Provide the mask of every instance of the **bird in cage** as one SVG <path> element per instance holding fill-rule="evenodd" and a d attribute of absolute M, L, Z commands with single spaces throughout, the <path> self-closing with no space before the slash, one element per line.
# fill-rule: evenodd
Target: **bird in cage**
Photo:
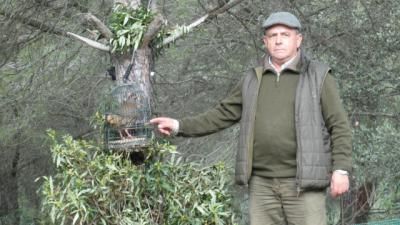
<path fill-rule="evenodd" d="M 133 136 L 129 128 L 125 128 L 128 127 L 134 120 L 134 118 L 131 118 L 115 114 L 110 114 L 106 116 L 106 121 L 110 126 L 118 131 L 121 139 L 128 138 L 133 138 Z"/>
<path fill-rule="evenodd" d="M 108 114 L 105 119 L 108 124 L 113 128 L 118 130 L 121 139 L 129 138 L 133 138 L 133 129 L 128 128 L 134 126 L 136 120 L 137 114 L 136 116 L 137 110 L 137 96 L 133 93 L 128 92 L 120 95 L 118 99 L 119 104 L 116 110 L 116 113 L 112 114 Z"/>

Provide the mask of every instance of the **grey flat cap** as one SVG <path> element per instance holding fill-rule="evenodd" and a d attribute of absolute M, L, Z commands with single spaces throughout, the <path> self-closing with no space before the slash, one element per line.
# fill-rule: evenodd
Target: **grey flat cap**
<path fill-rule="evenodd" d="M 301 25 L 297 17 L 292 14 L 288 12 L 275 12 L 277 13 L 273 13 L 263 22 L 262 26 L 264 29 L 268 29 L 268 28 L 278 24 L 285 25 L 289 27 L 294 28 L 301 30 Z"/>

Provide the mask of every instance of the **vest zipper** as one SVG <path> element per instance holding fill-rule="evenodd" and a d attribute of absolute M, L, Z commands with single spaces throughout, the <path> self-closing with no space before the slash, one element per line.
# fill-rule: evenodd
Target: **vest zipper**
<path fill-rule="evenodd" d="M 247 153 L 247 158 L 245 168 L 246 170 L 244 175 L 245 175 L 247 185 L 248 185 L 251 175 L 251 173 L 252 167 L 250 167 L 250 161 L 252 166 L 252 162 L 253 159 L 249 157 L 249 153 L 250 147 L 249 149 L 250 141 L 254 141 L 254 127 L 257 103 L 257 96 L 251 103 L 251 109 L 253 109 L 252 115 L 253 125 L 253 129 L 251 129 L 252 135 L 248 135 L 247 140 L 247 150 L 246 155 Z M 257 78 L 257 93 L 258 93 L 260 86 L 261 80 L 260 82 Z M 257 76 L 257 71 L 255 71 L 256 73 Z M 253 149 L 250 150 L 253 151 Z M 250 154 L 253 155 L 253 154 L 254 153 Z M 253 145 L 252 148 L 254 147 Z M 252 136 L 252 140 L 251 138 Z"/>
<path fill-rule="evenodd" d="M 277 74 L 276 82 L 279 83 L 281 72 L 277 72 L 277 73 L 276 76 Z"/>
<path fill-rule="evenodd" d="M 301 190 L 298 184 L 297 186 L 297 198 L 299 198 Z"/>
<path fill-rule="evenodd" d="M 300 114 L 299 107 L 299 86 L 303 86 L 303 81 L 302 77 L 300 77 L 296 88 L 295 107 L 295 113 L 294 111 L 295 117 L 295 121 L 296 139 L 297 143 L 296 156 L 296 181 L 297 197 L 299 197 L 300 196 L 302 179 L 302 152 L 300 148 L 298 146 L 302 145 L 302 141 L 301 141 L 299 136 L 300 132 L 299 129 L 300 117 L 299 112 Z"/>

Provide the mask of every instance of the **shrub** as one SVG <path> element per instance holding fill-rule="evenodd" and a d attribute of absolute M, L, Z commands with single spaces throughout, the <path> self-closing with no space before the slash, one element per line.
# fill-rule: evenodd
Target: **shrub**
<path fill-rule="evenodd" d="M 148 151 L 147 157 L 143 165 L 135 166 L 122 154 L 109 154 L 93 143 L 81 140 L 75 140 L 70 136 L 65 136 L 58 142 L 54 131 L 50 131 L 49 135 L 53 142 L 51 150 L 54 162 L 57 171 L 55 175 L 43 177 L 44 181 L 40 191 L 43 196 L 42 210 L 44 219 L 42 223 L 55 224 L 136 224 L 140 225 L 153 224 L 202 224 L 234 224 L 235 219 L 232 207 L 233 198 L 229 190 L 228 171 L 222 163 L 203 168 L 194 163 L 181 163 L 173 146 L 166 143 L 160 143 L 154 142 Z"/>

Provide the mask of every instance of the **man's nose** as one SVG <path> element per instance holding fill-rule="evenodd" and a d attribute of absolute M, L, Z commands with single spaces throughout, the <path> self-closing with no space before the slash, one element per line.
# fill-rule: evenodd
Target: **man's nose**
<path fill-rule="evenodd" d="M 276 38 L 276 44 L 281 44 L 282 43 L 282 39 L 280 35 L 277 35 Z"/>

